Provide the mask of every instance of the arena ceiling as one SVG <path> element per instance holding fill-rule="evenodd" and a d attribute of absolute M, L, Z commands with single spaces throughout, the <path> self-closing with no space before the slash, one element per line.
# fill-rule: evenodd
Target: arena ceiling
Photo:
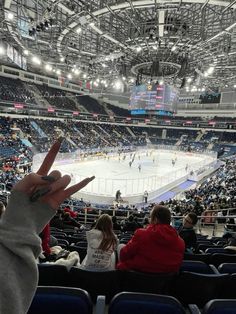
<path fill-rule="evenodd" d="M 2 12 L 1 33 L 1 40 L 11 43 L 23 53 L 29 53 L 27 57 L 28 67 L 33 71 L 46 71 L 54 70 L 56 76 L 60 74 L 79 79 L 104 80 L 106 88 L 115 79 L 122 78 L 127 82 L 134 83 L 140 73 L 143 80 L 162 80 L 180 86 L 191 84 L 202 86 L 231 86 L 236 84 L 236 0 L 178 0 L 135 0 L 31 0 L 5 0 Z M 40 58 L 42 64 L 35 64 L 35 57 Z"/>

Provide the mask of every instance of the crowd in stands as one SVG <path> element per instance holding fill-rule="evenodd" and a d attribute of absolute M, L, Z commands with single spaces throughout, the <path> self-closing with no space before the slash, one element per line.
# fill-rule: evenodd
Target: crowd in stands
<path fill-rule="evenodd" d="M 32 92 L 31 92 L 26 88 L 21 80 L 17 79 L 12 79 L 0 76 L 0 100 L 6 101 L 10 101 L 24 103 L 35 104 L 34 96 Z"/>
<path fill-rule="evenodd" d="M 66 92 L 62 90 L 54 88 L 44 85 L 37 85 L 37 89 L 39 90 L 41 94 L 49 103 L 52 107 L 55 107 L 59 109 L 66 110 L 76 111 L 78 109 L 76 105 L 75 101 L 72 100 L 72 96 L 71 98 L 70 95 L 67 96 Z"/>

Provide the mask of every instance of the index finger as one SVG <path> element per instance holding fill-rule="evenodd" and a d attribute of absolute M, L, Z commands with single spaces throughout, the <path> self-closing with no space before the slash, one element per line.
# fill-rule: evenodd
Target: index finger
<path fill-rule="evenodd" d="M 42 176 L 47 175 L 55 160 L 58 152 L 59 152 L 60 147 L 62 142 L 64 138 L 62 137 L 60 137 L 52 146 L 49 151 L 45 157 L 43 162 L 42 164 L 37 172 L 37 174 L 42 175 Z"/>

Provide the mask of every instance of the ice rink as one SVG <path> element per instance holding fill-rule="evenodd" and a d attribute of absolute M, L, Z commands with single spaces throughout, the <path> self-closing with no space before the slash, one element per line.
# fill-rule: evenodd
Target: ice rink
<path fill-rule="evenodd" d="M 72 176 L 72 182 L 77 182 L 89 176 L 96 175 L 95 180 L 82 190 L 84 192 L 108 196 L 114 196 L 117 190 L 120 189 L 123 196 L 136 195 L 142 193 L 146 190 L 153 191 L 165 185 L 186 175 L 192 171 L 195 171 L 215 160 L 215 158 L 204 155 L 200 155 L 180 152 L 150 150 L 138 152 L 132 154 L 111 155 L 106 157 L 99 157 L 102 159 L 90 160 L 85 160 L 70 164 L 57 165 L 56 168 L 64 174 L 68 174 Z M 128 163 L 134 158 L 131 167 Z M 174 159 L 175 165 L 171 164 Z"/>

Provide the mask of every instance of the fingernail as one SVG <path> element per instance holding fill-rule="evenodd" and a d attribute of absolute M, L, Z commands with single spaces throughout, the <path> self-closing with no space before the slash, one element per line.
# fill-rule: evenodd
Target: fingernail
<path fill-rule="evenodd" d="M 45 187 L 47 188 L 43 188 L 38 190 L 31 195 L 30 200 L 31 202 L 35 202 L 36 201 L 41 197 L 45 195 L 50 191 L 51 191 L 51 188 Z"/>
<path fill-rule="evenodd" d="M 55 180 L 55 178 L 51 176 L 42 176 L 41 179 L 49 182 L 54 182 Z"/>

